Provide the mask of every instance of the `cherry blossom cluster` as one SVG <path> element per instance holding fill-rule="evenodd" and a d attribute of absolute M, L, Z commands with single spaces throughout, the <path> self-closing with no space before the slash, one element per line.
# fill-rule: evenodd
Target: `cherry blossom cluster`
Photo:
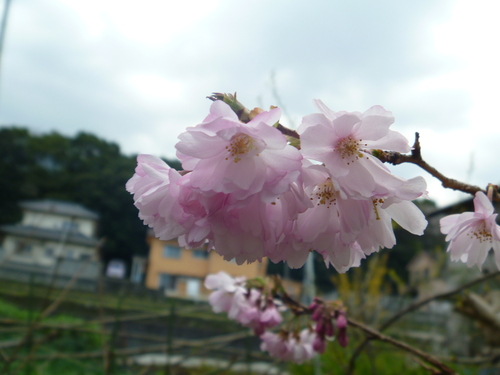
<path fill-rule="evenodd" d="M 280 312 L 274 302 L 273 296 L 255 288 L 246 288 L 246 277 L 233 278 L 222 271 L 217 274 L 208 275 L 205 280 L 205 288 L 214 291 L 210 294 L 209 301 L 215 313 L 226 312 L 229 318 L 237 321 L 247 327 L 252 328 L 257 336 L 261 336 L 267 328 L 271 328 L 281 323 L 282 319 Z"/>
<path fill-rule="evenodd" d="M 257 336 L 262 340 L 261 349 L 268 352 L 271 356 L 287 361 L 302 363 L 325 351 L 327 342 L 336 338 L 341 346 L 347 346 L 347 321 L 345 311 L 340 301 L 330 302 L 325 302 L 317 298 L 309 307 L 302 306 L 287 295 L 278 279 L 271 280 L 257 279 L 247 280 L 243 277 L 234 278 L 223 272 L 216 274 L 208 275 L 205 281 L 205 287 L 213 292 L 209 295 L 209 301 L 215 313 L 226 312 L 229 318 L 237 321 L 244 326 L 252 328 Z M 290 310 L 291 319 L 283 324 L 277 332 L 269 329 L 275 329 L 284 321 L 283 314 Z"/>
<path fill-rule="evenodd" d="M 332 264 L 340 273 L 360 264 L 361 259 L 383 247 L 392 248 L 396 242 L 393 230 L 392 220 L 413 234 L 422 235 L 427 223 L 423 214 L 411 201 L 426 195 L 426 184 L 422 176 L 408 180 L 395 176 L 375 155 L 381 151 L 409 152 L 410 148 L 407 140 L 399 133 L 389 129 L 394 120 L 392 114 L 380 106 L 375 106 L 364 112 L 334 112 L 318 100 L 314 101 L 319 111 L 304 117 L 294 139 L 288 138 L 279 129 L 280 109 L 253 110 L 243 122 L 224 100 L 215 100 L 211 107 L 209 115 L 199 124 L 180 134 L 176 149 L 184 171 L 175 171 L 160 159 L 150 155 L 138 155 L 136 172 L 125 187 L 132 193 L 141 219 L 154 230 L 156 236 L 162 240 L 178 238 L 181 246 L 193 248 L 207 244 L 227 260 L 234 260 L 238 263 L 261 261 L 264 256 L 274 262 L 285 261 L 292 268 L 302 267 L 310 251 L 316 251 L 322 255 L 327 266 Z"/>
<path fill-rule="evenodd" d="M 468 212 L 457 214 L 447 216 L 441 219 L 440 224 L 442 233 L 447 235 L 446 240 L 450 242 L 447 251 L 450 253 L 452 261 L 461 261 L 465 263 L 470 267 L 476 264 L 480 269 L 485 261 L 490 250 L 493 248 L 495 256 L 496 265 L 500 270 L 500 227 L 496 222 L 497 214 L 494 213 L 494 208 L 491 201 L 492 190 L 497 187 L 490 185 L 488 188 L 488 196 L 480 191 L 476 193 L 474 200 L 474 212 Z"/>

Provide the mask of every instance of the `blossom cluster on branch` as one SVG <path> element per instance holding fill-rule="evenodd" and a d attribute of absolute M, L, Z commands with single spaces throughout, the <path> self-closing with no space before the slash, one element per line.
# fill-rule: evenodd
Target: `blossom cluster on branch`
<path fill-rule="evenodd" d="M 243 117 L 230 100 L 214 100 L 207 117 L 200 123 L 180 135 L 176 147 L 184 172 L 176 172 L 160 159 L 150 155 L 139 155 L 135 173 L 125 187 L 132 193 L 141 219 L 154 230 L 156 236 L 163 240 L 177 238 L 182 246 L 193 248 L 206 244 L 228 260 L 234 259 L 238 263 L 261 261 L 264 256 L 274 262 L 285 261 L 292 268 L 302 267 L 310 251 L 316 251 L 322 255 L 327 266 L 333 265 L 340 273 L 360 264 L 360 260 L 383 247 L 390 248 L 396 244 L 392 220 L 413 234 L 421 235 L 427 224 L 424 215 L 411 201 L 426 195 L 426 182 L 421 176 L 406 180 L 395 175 L 374 155 L 384 150 L 392 152 L 410 152 L 408 141 L 399 133 L 389 129 L 394 120 L 392 114 L 380 106 L 375 106 L 364 112 L 334 112 L 319 100 L 314 101 L 320 112 L 305 116 L 296 133 L 290 132 L 296 138 L 291 140 L 279 123 L 281 109 L 246 111 Z"/>
<path fill-rule="evenodd" d="M 440 224 L 442 233 L 447 235 L 445 240 L 450 242 L 447 250 L 450 254 L 452 261 L 461 261 L 465 263 L 470 267 L 476 265 L 480 268 L 485 261 L 489 251 L 493 248 L 497 267 L 500 271 L 500 227 L 496 222 L 497 214 L 495 214 L 491 199 L 494 187 L 490 185 L 488 188 L 488 196 L 480 191 L 475 194 L 474 203 L 475 211 L 458 214 L 449 215 L 441 219 Z"/>
<path fill-rule="evenodd" d="M 125 186 L 134 196 L 134 204 L 139 210 L 139 216 L 162 241 L 178 238 L 180 246 L 195 248 L 204 246 L 237 263 L 261 261 L 264 256 L 274 262 L 285 261 L 292 268 L 302 267 L 311 251 L 321 254 L 327 267 L 331 265 L 340 273 L 360 264 L 362 259 L 382 248 L 392 248 L 396 243 L 392 221 L 415 235 L 421 235 L 428 224 L 423 214 L 412 201 L 427 194 L 425 181 L 421 176 L 407 180 L 393 174 L 383 163 L 414 163 L 441 181 L 445 187 L 474 194 L 474 212 L 451 215 L 441 219 L 441 231 L 448 236 L 450 259 L 481 267 L 492 247 L 500 270 L 500 227 L 491 200 L 500 200 L 499 188 L 490 184 L 486 194 L 479 188 L 446 177 L 423 160 L 417 135 L 413 149 L 401 134 L 389 129 L 394 120 L 392 114 L 379 105 L 362 112 L 334 112 L 319 100 L 314 101 L 319 112 L 305 116 L 296 132 L 279 124 L 280 108 L 248 110 L 230 94 L 213 94 L 210 112 L 202 122 L 180 134 L 176 149 L 184 171 L 177 172 L 156 156 L 138 155 L 135 173 Z M 205 286 L 212 291 L 209 300 L 215 312 L 226 312 L 230 318 L 253 330 L 262 341 L 261 348 L 275 357 L 300 363 L 325 350 L 327 340 L 336 338 L 341 346 L 347 345 L 346 325 L 359 328 L 369 335 L 412 353 L 446 374 L 455 372 L 434 357 L 347 318 L 340 301 L 326 302 L 318 298 L 309 306 L 304 306 L 290 298 L 278 280 L 236 278 L 220 273 L 206 277 Z M 284 323 L 283 312 L 290 310 L 292 319 Z"/>
<path fill-rule="evenodd" d="M 329 302 L 316 298 L 310 306 L 306 307 L 296 302 L 288 296 L 278 278 L 272 280 L 259 278 L 248 280 L 243 277 L 234 278 L 223 272 L 215 274 L 208 275 L 205 281 L 205 287 L 213 292 L 209 295 L 209 301 L 215 313 L 226 312 L 229 318 L 237 321 L 246 327 L 252 328 L 254 332 L 261 340 L 261 349 L 268 352 L 273 357 L 292 362 L 301 363 L 312 358 L 316 355 L 325 351 L 327 340 L 332 340 L 336 337 L 340 345 L 347 346 L 347 322 L 345 310 L 339 301 Z M 282 314 L 288 312 L 291 317 L 278 331 L 274 331 L 284 320 Z"/>

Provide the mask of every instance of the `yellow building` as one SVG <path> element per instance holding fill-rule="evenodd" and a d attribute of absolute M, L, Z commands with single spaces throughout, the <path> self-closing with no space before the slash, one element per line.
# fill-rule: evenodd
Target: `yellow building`
<path fill-rule="evenodd" d="M 244 276 L 251 278 L 266 275 L 267 258 L 263 259 L 262 263 L 256 262 L 250 264 L 238 265 L 233 261 L 226 261 L 213 250 L 208 252 L 204 249 L 189 249 L 181 248 L 176 240 L 164 241 L 155 238 L 152 234 L 148 234 L 148 242 L 150 249 L 145 282 L 147 287 L 153 289 L 163 289 L 166 294 L 173 296 L 202 299 L 210 293 L 202 286 L 206 275 L 223 271 L 232 276 Z"/>

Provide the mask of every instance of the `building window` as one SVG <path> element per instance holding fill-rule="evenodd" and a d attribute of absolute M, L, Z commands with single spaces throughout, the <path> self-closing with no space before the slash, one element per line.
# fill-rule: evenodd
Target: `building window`
<path fill-rule="evenodd" d="M 163 272 L 160 276 L 159 284 L 159 288 L 168 291 L 175 291 L 177 287 L 177 285 L 178 277 L 173 275 L 167 274 L 163 274 Z"/>
<path fill-rule="evenodd" d="M 177 259 L 181 257 L 181 248 L 177 246 L 167 245 L 165 245 L 163 249 L 163 257 L 168 258 L 177 258 Z"/>
<path fill-rule="evenodd" d="M 209 252 L 205 250 L 201 249 L 195 249 L 192 251 L 192 255 L 194 258 L 201 259 L 207 259 L 209 255 Z"/>
<path fill-rule="evenodd" d="M 15 249 L 15 254 L 20 255 L 27 256 L 31 255 L 32 249 L 32 245 L 29 244 L 24 242 L 17 242 Z"/>
<path fill-rule="evenodd" d="M 426 268 L 424 271 L 424 279 L 427 280 L 430 278 L 430 269 Z"/>
<path fill-rule="evenodd" d="M 186 295 L 189 297 L 194 298 L 198 298 L 200 294 L 200 292 L 201 280 L 197 278 L 188 278 L 186 281 Z"/>
<path fill-rule="evenodd" d="M 65 231 L 78 231 L 79 227 L 79 224 L 73 221 L 64 221 L 62 224 L 62 229 Z"/>

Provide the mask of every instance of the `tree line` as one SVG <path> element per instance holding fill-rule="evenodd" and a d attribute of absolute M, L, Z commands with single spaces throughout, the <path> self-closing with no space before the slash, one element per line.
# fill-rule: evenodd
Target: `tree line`
<path fill-rule="evenodd" d="M 79 203 L 99 214 L 98 237 L 106 239 L 100 254 L 105 262 L 115 257 L 130 262 L 133 255 L 147 255 L 147 246 L 145 240 L 147 229 L 138 218 L 138 211 L 133 205 L 133 198 L 125 189 L 125 183 L 133 175 L 136 164 L 136 155 L 123 155 L 116 143 L 106 141 L 86 132 L 81 132 L 72 137 L 55 132 L 44 134 L 35 134 L 23 127 L 5 127 L 0 129 L 0 225 L 20 222 L 22 214 L 19 205 L 20 200 L 55 199 Z M 164 160 L 176 169 L 180 168 L 180 163 L 176 160 Z"/>

